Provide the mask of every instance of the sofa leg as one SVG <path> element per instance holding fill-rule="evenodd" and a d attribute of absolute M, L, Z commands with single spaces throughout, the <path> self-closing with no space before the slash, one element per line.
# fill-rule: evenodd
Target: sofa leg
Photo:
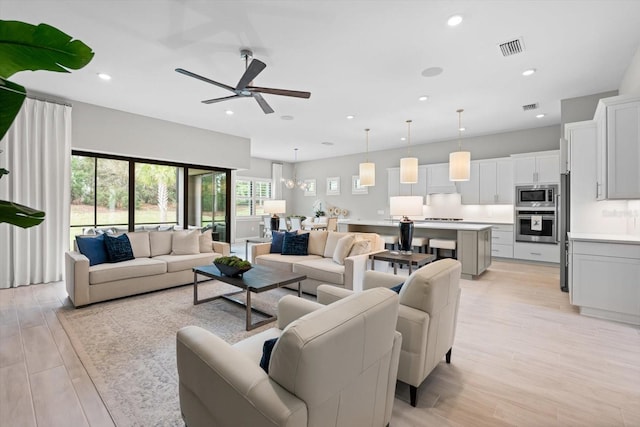
<path fill-rule="evenodd" d="M 417 387 L 410 385 L 410 403 L 412 407 L 416 407 L 417 393 Z"/>
<path fill-rule="evenodd" d="M 446 363 L 449 364 L 451 363 L 451 359 L 452 349 L 451 347 L 448 352 L 446 354 Z"/>

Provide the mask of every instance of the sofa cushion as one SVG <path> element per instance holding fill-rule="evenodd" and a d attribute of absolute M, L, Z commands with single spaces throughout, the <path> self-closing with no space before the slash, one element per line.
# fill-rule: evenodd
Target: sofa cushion
<path fill-rule="evenodd" d="M 332 232 L 328 232 L 327 240 L 325 246 L 323 256 L 326 258 L 332 258 L 335 250 L 335 248 L 339 239 L 349 234 L 350 233 Z"/>
<path fill-rule="evenodd" d="M 273 350 L 276 344 L 278 338 L 272 338 L 265 341 L 263 347 L 263 353 L 259 364 L 262 369 L 267 373 L 269 372 L 269 364 Z"/>
<path fill-rule="evenodd" d="M 333 261 L 343 266 L 345 257 L 347 257 L 355 241 L 355 235 L 351 234 L 344 236 L 338 240 L 333 253 Z"/>
<path fill-rule="evenodd" d="M 189 231 L 175 232 L 174 231 L 172 241 L 172 255 L 191 255 L 200 253 L 199 239 L 200 231 L 196 229 Z"/>
<path fill-rule="evenodd" d="M 212 242 L 212 229 L 208 229 L 204 231 L 199 235 L 199 249 L 200 253 L 214 253 Z"/>
<path fill-rule="evenodd" d="M 170 253 L 172 249 L 172 238 L 173 232 L 169 231 L 151 231 L 149 234 L 150 244 L 151 258 L 159 255 L 165 255 Z"/>
<path fill-rule="evenodd" d="M 282 255 L 295 255 L 299 256 L 308 255 L 308 251 L 309 235 L 308 233 L 299 234 L 287 233 L 284 237 L 282 249 Z"/>
<path fill-rule="evenodd" d="M 292 271 L 300 274 L 305 274 L 307 278 L 333 284 L 344 285 L 344 277 L 345 267 L 336 263 L 330 258 L 319 258 L 302 261 L 294 264 L 293 265 Z"/>
<path fill-rule="evenodd" d="M 127 235 L 123 234 L 115 237 L 105 234 L 104 237 L 104 241 L 109 260 L 112 263 L 116 263 L 134 259 L 132 247 Z"/>
<path fill-rule="evenodd" d="M 147 258 L 151 256 L 150 245 L 149 232 L 145 231 L 138 231 L 140 232 L 126 233 L 128 237 L 133 251 L 134 258 Z"/>
<path fill-rule="evenodd" d="M 201 266 L 212 263 L 215 258 L 222 256 L 221 254 L 211 253 L 197 253 L 199 254 L 179 255 L 160 255 L 152 259 L 164 261 L 167 265 L 167 271 L 168 273 L 192 269 L 194 267 Z"/>
<path fill-rule="evenodd" d="M 107 263 L 93 266 L 89 268 L 89 283 L 92 285 L 114 281 L 139 277 L 163 274 L 167 272 L 167 264 L 163 261 L 150 258 L 139 258 L 112 264 Z"/>
<path fill-rule="evenodd" d="M 370 241 L 366 240 L 362 239 L 364 240 L 356 240 L 351 248 L 351 249 L 348 256 L 353 256 L 365 254 L 372 252 L 372 246 Z"/>
<path fill-rule="evenodd" d="M 309 260 L 318 259 L 322 257 L 315 255 L 298 256 L 294 255 L 270 254 L 264 254 L 256 257 L 255 262 L 256 264 L 266 266 L 277 269 L 292 272 L 292 264 Z"/>
<path fill-rule="evenodd" d="M 309 238 L 308 253 L 311 255 L 316 255 L 323 256 L 328 234 L 327 231 L 322 230 L 320 231 L 309 231 Z"/>
<path fill-rule="evenodd" d="M 108 262 L 108 256 L 104 240 L 104 235 L 100 235 L 97 237 L 90 237 L 76 236 L 76 244 L 79 252 L 84 255 L 89 259 L 89 265 L 92 266 Z"/>

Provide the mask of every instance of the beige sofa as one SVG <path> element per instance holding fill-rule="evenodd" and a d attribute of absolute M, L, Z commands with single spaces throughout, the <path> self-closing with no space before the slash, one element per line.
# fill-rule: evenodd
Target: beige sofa
<path fill-rule="evenodd" d="M 398 306 L 398 295 L 387 289 L 376 289 L 359 293 L 329 306 L 325 306 L 290 295 L 284 297 L 279 301 L 277 326 L 241 341 L 232 346 L 210 332 L 196 326 L 187 326 L 177 332 L 177 361 L 180 407 L 186 425 L 190 427 L 227 426 L 359 426 L 382 427 L 388 425 L 392 412 L 399 355 L 402 338 L 394 329 Z M 277 338 L 266 373 L 260 366 L 264 341 Z"/>
<path fill-rule="evenodd" d="M 130 241 L 135 259 L 116 263 L 106 263 L 90 266 L 89 259 L 78 251 L 67 252 L 65 256 L 65 276 L 67 292 L 72 303 L 76 307 L 121 297 L 162 289 L 193 282 L 192 268 L 212 263 L 215 258 L 230 255 L 229 243 L 206 240 L 200 242 L 199 253 L 173 255 L 173 236 L 177 233 L 188 233 L 188 231 L 140 231 L 131 233 L 126 233 Z M 208 248 L 210 242 L 212 248 Z"/>
<path fill-rule="evenodd" d="M 307 279 L 302 282 L 302 292 L 316 295 L 316 288 L 323 282 L 347 289 L 361 290 L 364 274 L 368 266 L 368 258 L 371 253 L 384 251 L 384 241 L 376 233 L 347 233 L 324 231 L 309 231 L 308 255 L 284 255 L 277 253 L 270 253 L 271 243 L 264 243 L 251 246 L 251 259 L 255 264 L 306 275 Z M 344 246 L 339 245 L 339 239 L 349 235 L 353 236 L 355 240 L 365 240 L 369 242 L 369 251 L 358 255 L 351 255 L 352 252 L 343 253 Z M 342 264 L 336 261 L 342 259 Z M 297 284 L 293 287 L 297 289 Z"/>
<path fill-rule="evenodd" d="M 457 316 L 461 291 L 459 285 L 461 270 L 460 262 L 453 259 L 443 259 L 427 265 L 417 270 L 405 280 L 399 295 L 400 301 L 396 329 L 403 337 L 398 374 L 398 380 L 410 385 L 410 398 L 412 406 L 416 407 L 417 389 L 444 357 L 449 364 L 451 360 L 451 354 L 456 330 Z M 365 276 L 364 289 L 379 287 L 391 287 L 403 282 L 404 278 L 391 274 L 374 271 L 368 271 Z M 329 304 L 348 296 L 352 293 L 332 286 L 320 286 L 317 291 L 319 303 Z"/>

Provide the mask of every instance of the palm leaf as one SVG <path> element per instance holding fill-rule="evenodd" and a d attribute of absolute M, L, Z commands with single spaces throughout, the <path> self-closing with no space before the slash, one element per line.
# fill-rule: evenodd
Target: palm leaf
<path fill-rule="evenodd" d="M 90 62 L 94 55 L 93 51 L 80 40 L 72 40 L 71 36 L 47 24 L 34 25 L 17 21 L 6 21 L 0 20 L 0 77 L 7 79 L 16 72 L 28 70 L 34 71 L 39 70 L 44 70 L 60 72 L 68 72 L 68 69 L 80 69 Z"/>
<path fill-rule="evenodd" d="M 26 94 L 24 87 L 0 78 L 0 140 L 2 139 L 10 127 L 14 119 L 17 115 L 24 101 Z"/>
<path fill-rule="evenodd" d="M 28 228 L 39 224 L 45 219 L 45 213 L 41 211 L 22 205 L 2 200 L 0 200 L 0 223 L 7 223 L 24 228 Z"/>

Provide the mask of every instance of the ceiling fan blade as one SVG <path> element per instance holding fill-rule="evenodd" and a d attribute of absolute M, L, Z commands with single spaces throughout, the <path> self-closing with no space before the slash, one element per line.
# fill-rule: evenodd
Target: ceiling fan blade
<path fill-rule="evenodd" d="M 207 104 L 211 104 L 220 102 L 232 99 L 242 97 L 239 95 L 232 95 L 230 96 L 212 99 L 205 100 L 201 101 L 202 103 Z"/>
<path fill-rule="evenodd" d="M 255 94 L 257 92 L 271 94 L 285 96 L 304 98 L 310 98 L 311 93 L 309 92 L 289 90 L 270 88 L 251 86 L 247 86 L 246 90 L 247 89 Z"/>
<path fill-rule="evenodd" d="M 266 64 L 254 58 L 249 65 L 245 72 L 239 81 L 235 89 L 236 90 L 242 90 L 262 71 L 263 71 L 266 66 Z"/>
<path fill-rule="evenodd" d="M 234 88 L 225 84 L 217 82 L 207 78 L 191 72 L 183 69 L 181 68 L 176 68 L 175 71 L 177 72 L 185 75 L 205 82 L 228 90 L 234 92 L 236 92 Z"/>
<path fill-rule="evenodd" d="M 253 95 L 252 95 L 256 100 L 264 112 L 265 114 L 269 114 L 274 112 L 274 111 L 259 93 L 253 93 Z"/>

